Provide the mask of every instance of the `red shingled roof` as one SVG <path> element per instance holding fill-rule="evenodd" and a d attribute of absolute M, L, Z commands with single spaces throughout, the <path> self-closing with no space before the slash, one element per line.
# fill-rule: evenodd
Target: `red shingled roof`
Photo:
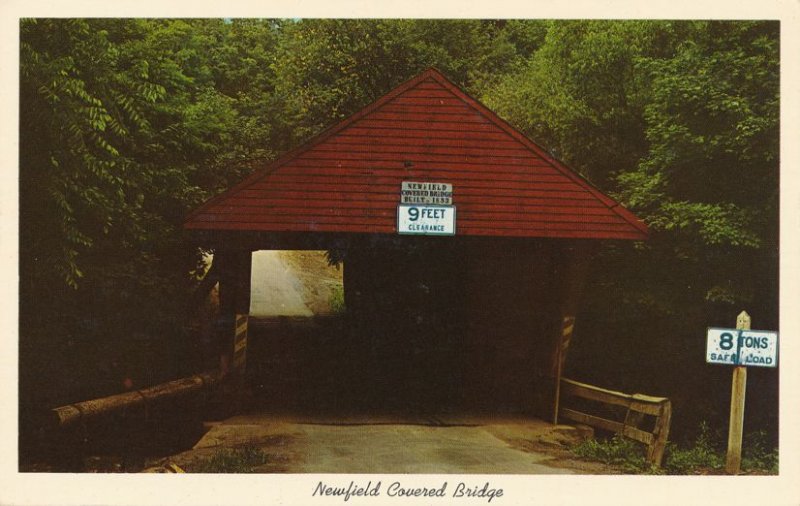
<path fill-rule="evenodd" d="M 202 205 L 187 217 L 185 228 L 193 230 L 228 230 L 286 232 L 369 233 L 396 234 L 398 206 L 402 181 L 449 183 L 453 185 L 453 204 L 457 209 L 456 235 L 616 239 L 646 239 L 648 229 L 639 219 L 561 163 L 433 69 L 428 69 L 357 113 L 251 175 L 246 180 Z"/>

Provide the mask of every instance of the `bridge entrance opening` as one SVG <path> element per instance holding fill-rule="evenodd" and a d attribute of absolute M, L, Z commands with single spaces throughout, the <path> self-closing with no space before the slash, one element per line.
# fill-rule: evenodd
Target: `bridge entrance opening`
<path fill-rule="evenodd" d="M 388 241 L 352 242 L 330 254 L 320 251 L 257 251 L 252 254 L 246 376 L 258 404 L 279 410 L 363 412 L 380 413 L 534 413 L 549 402 L 547 389 L 553 337 L 557 330 L 561 292 L 555 278 L 566 274 L 575 252 L 551 241 L 505 241 L 417 238 L 402 238 Z M 330 257 L 339 260 L 337 268 L 327 265 Z M 328 300 L 323 303 L 313 299 L 324 293 Z"/>
<path fill-rule="evenodd" d="M 329 324 L 295 355 L 280 355 L 299 343 L 298 339 L 265 344 L 265 356 L 283 356 L 285 370 L 294 372 L 295 390 L 335 403 L 348 397 L 361 406 L 432 406 L 534 412 L 548 419 L 557 419 L 560 376 L 575 324 L 578 298 L 591 250 L 602 240 L 646 240 L 647 228 L 639 219 L 469 95 L 435 69 L 428 69 L 290 152 L 254 171 L 250 177 L 193 211 L 183 226 L 200 245 L 216 248 L 222 258 L 220 338 L 227 348 L 220 356 L 221 369 L 237 378 L 260 361 L 246 358 L 252 252 L 260 249 L 344 251 L 344 295 L 347 316 Z M 258 347 L 258 322 L 253 318 L 251 345 Z"/>

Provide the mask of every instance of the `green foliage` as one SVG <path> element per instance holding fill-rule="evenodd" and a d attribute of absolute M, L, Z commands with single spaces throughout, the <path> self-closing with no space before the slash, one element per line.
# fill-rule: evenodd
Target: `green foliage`
<path fill-rule="evenodd" d="M 615 171 L 635 163 L 641 155 L 644 143 L 642 110 L 645 102 L 644 84 L 636 70 L 636 61 L 644 55 L 664 50 L 655 42 L 669 26 L 658 22 L 556 21 L 549 22 L 544 43 L 526 62 L 501 80 L 497 87 L 486 91 L 484 97 L 485 102 L 557 157 L 563 160 L 601 186 L 606 186 Z"/>
<path fill-rule="evenodd" d="M 650 220 L 658 230 L 682 221 L 687 206 L 674 204 L 697 203 L 722 207 L 710 217 L 724 233 L 701 236 L 706 244 L 729 243 L 739 235 L 747 237 L 741 244 L 751 247 L 760 245 L 752 238 L 769 236 L 769 229 L 762 231 L 774 217 L 777 190 L 778 92 L 779 67 L 777 45 L 777 25 L 773 23 L 706 22 L 692 25 L 692 37 L 678 45 L 675 55 L 669 58 L 646 58 L 639 61 L 638 67 L 650 84 L 650 99 L 644 112 L 650 149 L 632 173 L 659 179 L 658 189 L 646 198 L 626 170 L 621 173 L 621 194 L 636 200 L 643 211 L 654 216 Z M 725 209 L 725 204 L 747 210 L 751 215 L 747 221 Z"/>
<path fill-rule="evenodd" d="M 216 451 L 210 459 L 202 461 L 192 466 L 191 472 L 202 473 L 252 473 L 256 467 L 266 464 L 269 460 L 267 455 L 258 447 L 251 445 L 246 445 L 242 447 L 234 449 L 224 449 Z"/>
<path fill-rule="evenodd" d="M 332 313 L 337 314 L 343 314 L 346 310 L 344 292 L 344 287 L 340 284 L 336 284 L 333 288 L 331 294 L 330 305 Z"/>
<path fill-rule="evenodd" d="M 741 465 L 742 469 L 748 471 L 752 470 L 765 472 L 769 474 L 777 475 L 779 471 L 779 453 L 778 448 L 774 448 L 770 449 L 768 442 L 767 433 L 765 429 L 745 434 L 743 441 L 742 463 Z"/>
<path fill-rule="evenodd" d="M 311 19 L 283 25 L 275 63 L 275 93 L 285 104 L 281 117 L 284 123 L 275 137 L 283 148 L 292 146 L 356 111 L 429 66 L 437 67 L 458 84 L 474 92 L 480 91 L 518 61 L 518 51 L 512 40 L 524 41 L 526 53 L 536 44 L 537 35 L 529 33 L 527 24 L 472 20 L 408 20 Z"/>
<path fill-rule="evenodd" d="M 587 439 L 571 449 L 578 456 L 602 462 L 607 465 L 618 467 L 630 473 L 640 473 L 645 472 L 650 468 L 645 459 L 644 446 L 631 440 L 615 434 L 613 437 L 607 440 Z"/>
<path fill-rule="evenodd" d="M 673 442 L 669 442 L 665 451 L 663 469 L 652 468 L 645 460 L 645 446 L 619 435 L 606 440 L 588 439 L 573 447 L 572 452 L 581 457 L 621 468 L 627 472 L 635 474 L 658 474 L 663 473 L 675 475 L 704 474 L 717 474 L 722 473 L 725 465 L 725 451 L 718 435 L 713 435 L 707 422 L 701 422 L 696 439 L 684 449 Z M 768 450 L 766 432 L 762 430 L 745 435 L 743 446 L 742 471 L 747 472 L 778 474 L 778 449 Z"/>
<path fill-rule="evenodd" d="M 718 450 L 719 442 L 713 439 L 708 423 L 702 422 L 699 433 L 693 444 L 687 449 L 682 449 L 672 442 L 669 443 L 665 452 L 665 459 L 664 468 L 668 474 L 691 474 L 703 470 L 718 470 L 724 467 L 725 460 L 724 455 Z"/>
<path fill-rule="evenodd" d="M 767 277 L 777 274 L 778 172 L 778 76 L 777 25 L 773 23 L 704 22 L 691 24 L 691 37 L 679 44 L 670 58 L 649 58 L 640 60 L 638 66 L 650 83 L 650 99 L 644 111 L 649 149 L 636 167 L 618 173 L 619 196 L 646 220 L 654 232 L 653 247 L 675 255 L 687 277 L 702 281 L 695 284 L 697 297 L 740 305 L 769 318 L 775 311 L 755 306 L 758 300 L 773 300 L 774 296 L 753 292 L 750 285 L 752 273 L 743 273 L 742 264 L 763 270 L 755 275 Z M 716 297 L 722 291 L 726 297 Z"/>
<path fill-rule="evenodd" d="M 184 243 L 181 225 L 187 212 L 249 172 L 253 160 L 271 156 L 266 128 L 254 120 L 259 113 L 245 99 L 258 100 L 259 94 L 232 96 L 224 94 L 249 79 L 263 84 L 265 76 L 226 74 L 224 62 L 209 58 L 240 36 L 233 26 L 216 20 L 78 19 L 39 19 L 21 21 L 20 58 L 20 90 L 23 113 L 20 124 L 21 374 L 23 401 L 44 405 L 114 392 L 124 375 L 133 374 L 135 384 L 143 386 L 192 371 L 185 329 L 187 309 L 182 303 L 195 282 L 194 272 L 202 267 L 202 252 Z M 68 374 L 74 381 L 59 381 L 63 368 L 46 365 L 41 357 L 87 355 L 85 348 L 115 350 L 98 361 L 84 364 L 85 375 Z M 273 25 L 265 22 L 249 24 L 254 39 L 260 30 L 263 40 L 241 52 L 273 47 Z M 138 355 L 152 353 L 161 358 L 142 370 Z M 58 385 L 43 390 L 42 384 Z"/>
<path fill-rule="evenodd" d="M 669 444 L 665 453 L 665 470 L 670 474 L 697 474 L 722 473 L 725 466 L 726 455 L 725 442 L 721 440 L 720 435 L 713 435 L 707 422 L 702 422 L 697 436 L 693 443 L 687 448 L 681 448 L 673 442 Z M 777 448 L 770 450 L 768 448 L 766 431 L 760 430 L 745 434 L 742 445 L 742 457 L 741 468 L 743 472 L 762 474 L 778 474 L 778 452 Z"/>

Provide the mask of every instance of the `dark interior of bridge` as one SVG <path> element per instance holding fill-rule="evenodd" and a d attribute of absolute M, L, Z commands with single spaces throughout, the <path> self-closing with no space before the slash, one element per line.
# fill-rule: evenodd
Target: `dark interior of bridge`
<path fill-rule="evenodd" d="M 531 253 L 530 245 L 525 249 L 506 248 L 484 251 L 476 258 L 476 247 L 467 247 L 456 241 L 440 242 L 417 241 L 399 246 L 361 248 L 347 256 L 344 265 L 345 314 L 307 317 L 250 318 L 246 375 L 255 406 L 276 411 L 316 413 L 417 413 L 432 414 L 460 412 L 497 413 L 528 413 L 535 410 L 540 371 L 549 349 L 546 345 L 555 312 L 548 268 L 553 260 L 549 247 L 534 247 L 538 260 L 536 269 L 518 259 Z"/>

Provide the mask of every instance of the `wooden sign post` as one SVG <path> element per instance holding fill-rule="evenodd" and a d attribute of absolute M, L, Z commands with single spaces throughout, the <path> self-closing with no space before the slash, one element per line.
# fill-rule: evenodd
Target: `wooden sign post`
<path fill-rule="evenodd" d="M 743 427 L 744 416 L 747 366 L 777 368 L 778 354 L 778 331 L 769 331 L 751 330 L 751 317 L 743 310 L 737 317 L 736 329 L 710 327 L 707 329 L 706 362 L 711 364 L 734 365 L 732 383 L 728 446 L 726 461 L 726 471 L 730 474 L 739 473 L 741 462 Z"/>
<path fill-rule="evenodd" d="M 730 419 L 729 424 L 728 446 L 726 460 L 726 472 L 729 474 L 736 474 L 740 471 L 741 462 L 746 383 L 747 373 L 747 367 L 740 365 L 736 365 L 733 371 L 731 397 Z M 743 310 L 737 317 L 736 329 L 741 330 L 750 330 L 751 326 L 751 317 Z"/>

